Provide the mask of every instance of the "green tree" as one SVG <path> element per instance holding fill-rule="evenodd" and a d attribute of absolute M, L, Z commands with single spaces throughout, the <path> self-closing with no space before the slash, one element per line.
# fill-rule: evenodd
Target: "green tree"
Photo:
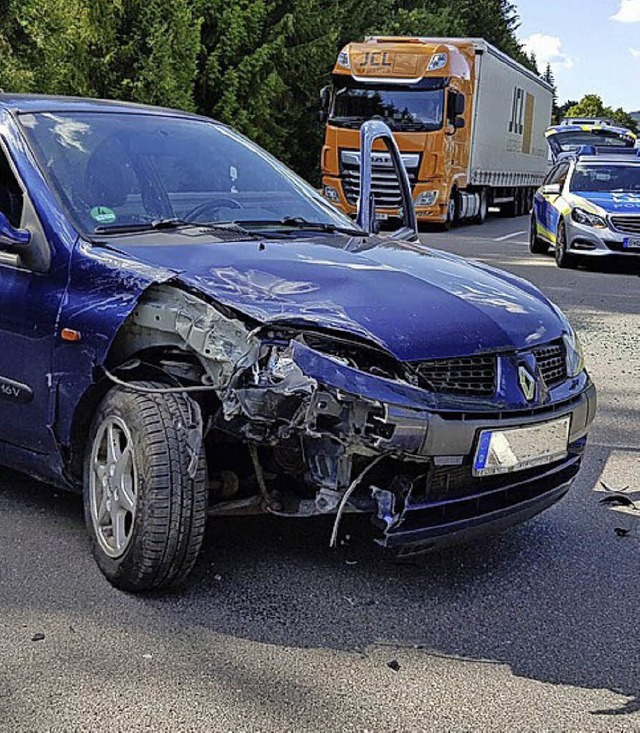
<path fill-rule="evenodd" d="M 553 91 L 552 117 L 552 121 L 557 124 L 559 121 L 559 114 L 557 93 L 557 89 L 554 74 L 550 63 L 547 63 L 544 74 L 541 77 L 552 87 Z"/>
<path fill-rule="evenodd" d="M 611 119 L 619 124 L 632 130 L 637 132 L 637 126 L 636 122 L 631 115 L 621 108 L 615 109 L 604 105 L 602 98 L 596 94 L 587 94 L 576 104 L 568 108 L 565 116 L 570 117 L 591 117 Z"/>

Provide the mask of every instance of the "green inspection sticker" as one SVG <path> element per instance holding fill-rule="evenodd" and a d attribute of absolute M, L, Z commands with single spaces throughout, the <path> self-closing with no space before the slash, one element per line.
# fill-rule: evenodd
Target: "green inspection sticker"
<path fill-rule="evenodd" d="M 91 209 L 90 214 L 94 220 L 102 224 L 106 224 L 113 223 L 116 219 L 116 215 L 114 211 L 110 208 L 102 206 L 98 206 Z"/>

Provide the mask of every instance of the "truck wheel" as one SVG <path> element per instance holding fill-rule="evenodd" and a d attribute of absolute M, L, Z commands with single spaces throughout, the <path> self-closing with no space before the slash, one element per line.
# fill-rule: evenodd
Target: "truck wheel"
<path fill-rule="evenodd" d="M 483 224 L 486 220 L 488 212 L 488 199 L 486 190 L 482 189 L 479 193 L 479 197 L 480 199 L 478 212 L 473 220 L 474 223 L 479 225 Z"/>
<path fill-rule="evenodd" d="M 443 230 L 448 231 L 460 223 L 460 204 L 457 192 L 458 191 L 454 190 L 451 193 L 448 204 L 447 213 L 447 218 L 443 225 Z"/>
<path fill-rule="evenodd" d="M 537 233 L 537 222 L 535 216 L 532 216 L 530 221 L 529 242 L 529 248 L 531 253 L 536 254 L 545 254 L 548 250 L 548 243 L 540 238 Z"/>
<path fill-rule="evenodd" d="M 176 586 L 185 580 L 194 565 L 204 537 L 207 509 L 206 463 L 201 440 L 202 429 L 199 408 L 193 400 L 183 394 L 150 394 L 117 387 L 110 390 L 99 405 L 90 429 L 84 467 L 84 499 L 85 517 L 93 554 L 101 571 L 114 586 L 127 591 L 142 591 Z M 139 383 L 144 387 L 163 387 L 154 383 Z"/>
<path fill-rule="evenodd" d="M 566 227 L 563 221 L 561 221 L 558 228 L 555 247 L 555 259 L 558 267 L 565 269 L 571 269 L 576 267 L 577 263 L 575 256 L 567 252 L 567 248 Z"/>

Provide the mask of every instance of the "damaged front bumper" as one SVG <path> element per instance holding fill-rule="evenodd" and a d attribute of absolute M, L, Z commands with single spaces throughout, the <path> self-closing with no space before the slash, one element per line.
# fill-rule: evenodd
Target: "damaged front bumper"
<path fill-rule="evenodd" d="M 279 513 L 308 516 L 336 512 L 347 491 L 349 511 L 369 512 L 382 533 L 378 544 L 397 549 L 401 555 L 424 552 L 438 546 L 466 541 L 477 535 L 500 530 L 530 518 L 560 499 L 568 490 L 579 469 L 588 430 L 596 412 L 595 387 L 585 378 L 584 389 L 566 399 L 523 411 L 477 412 L 442 410 L 435 395 L 406 382 L 371 375 L 294 341 L 266 369 L 280 370 L 280 383 L 267 379 L 268 385 L 250 387 L 252 414 L 241 408 L 243 429 L 255 430 L 257 416 L 268 431 L 252 437 L 264 440 L 278 420 L 282 406 L 295 395 L 295 410 L 289 405 L 279 433 L 271 434 L 274 441 L 290 438 L 292 431 L 302 436 L 308 483 L 317 489 L 315 500 L 304 500 Z M 475 476 L 472 467 L 481 431 L 525 427 L 564 418 L 570 418 L 568 454 L 560 460 L 537 467 L 493 476 Z M 236 387 L 237 406 L 243 402 L 243 387 Z M 359 485 L 351 495 L 355 474 Z M 261 416 L 261 405 L 267 407 Z"/>
<path fill-rule="evenodd" d="M 368 512 L 381 532 L 379 543 L 408 555 L 522 522 L 558 500 L 568 490 L 579 469 L 588 430 L 595 414 L 596 391 L 585 372 L 545 393 L 540 404 L 527 406 L 507 400 L 475 399 L 442 394 L 421 387 L 395 359 L 379 348 L 335 335 L 306 330 L 299 324 L 267 324 L 251 330 L 239 319 L 174 288 L 152 290 L 137 307 L 119 345 L 123 356 L 153 345 L 172 346 L 197 355 L 204 371 L 199 381 L 217 394 L 217 407 L 203 400 L 203 417 L 211 432 L 248 446 L 253 477 L 245 491 L 231 464 L 213 495 L 210 513 L 220 516 L 264 512 L 288 516 L 336 515 L 336 528 L 343 511 Z M 531 468 L 491 476 L 474 474 L 473 464 L 482 431 L 499 431 L 543 424 L 568 418 L 568 449 L 561 459 Z"/>

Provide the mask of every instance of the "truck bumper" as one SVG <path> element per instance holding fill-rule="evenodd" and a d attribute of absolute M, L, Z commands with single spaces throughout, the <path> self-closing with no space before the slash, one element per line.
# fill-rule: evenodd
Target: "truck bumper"
<path fill-rule="evenodd" d="M 324 176 L 322 189 L 323 195 L 335 206 L 348 215 L 354 217 L 357 212 L 357 207 L 346 199 L 340 178 L 336 176 Z M 416 206 L 415 209 L 418 222 L 427 223 L 442 223 L 446 221 L 447 215 L 447 204 L 436 203 L 431 206 Z M 401 218 L 400 209 L 391 209 L 377 208 L 377 212 L 380 218 Z M 414 201 L 421 192 L 430 187 L 426 184 L 417 184 L 413 192 Z"/>

